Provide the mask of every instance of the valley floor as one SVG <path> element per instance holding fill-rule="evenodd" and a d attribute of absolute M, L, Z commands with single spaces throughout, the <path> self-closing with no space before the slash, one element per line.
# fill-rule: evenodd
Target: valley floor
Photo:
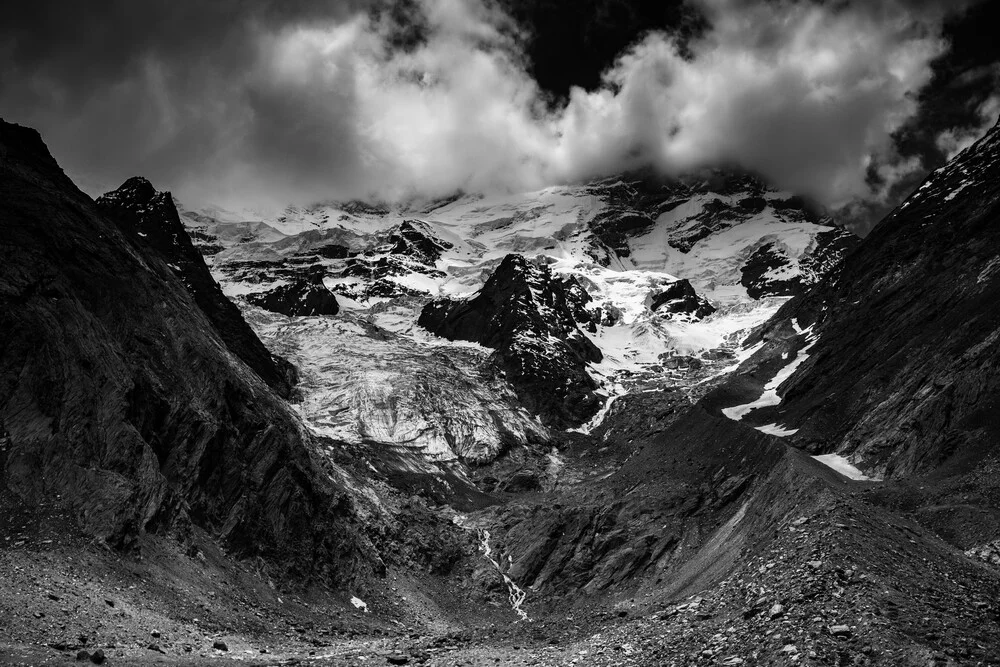
<path fill-rule="evenodd" d="M 739 552 L 736 565 L 722 582 L 678 599 L 665 599 L 659 590 L 564 600 L 544 600 L 529 591 L 530 622 L 522 622 L 500 602 L 485 604 L 462 583 L 390 569 L 382 593 L 366 595 L 370 614 L 352 605 L 349 597 L 317 590 L 296 594 L 279 592 L 247 562 L 236 564 L 205 540 L 196 553 L 182 553 L 173 540 L 147 540 L 136 556 L 125 556 L 81 537 L 57 504 L 14 511 L 3 517 L 0 544 L 0 628 L 0 664 L 37 665 L 79 664 L 77 653 L 101 650 L 108 665 L 185 664 L 314 665 L 712 665 L 1000 665 L 1000 570 L 967 557 L 906 516 L 886 510 L 878 500 L 879 484 L 848 482 L 803 459 L 803 472 L 829 477 L 827 490 L 791 501 L 772 536 Z M 739 512 L 711 538 L 723 544 L 743 518 Z"/>

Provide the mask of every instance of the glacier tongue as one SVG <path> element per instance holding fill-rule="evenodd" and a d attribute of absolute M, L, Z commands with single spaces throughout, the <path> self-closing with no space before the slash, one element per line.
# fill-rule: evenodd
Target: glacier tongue
<path fill-rule="evenodd" d="M 300 367 L 301 414 L 322 434 L 349 442 L 370 441 L 389 443 L 417 450 L 431 461 L 446 462 L 459 458 L 473 463 L 493 460 L 505 445 L 547 439 L 547 430 L 532 416 L 518 406 L 509 389 L 502 384 L 479 381 L 479 369 L 487 356 L 487 351 L 472 345 L 443 345 L 387 331 L 349 314 L 336 318 L 285 318 L 262 311 L 254 311 L 252 322 L 268 345 Z"/>

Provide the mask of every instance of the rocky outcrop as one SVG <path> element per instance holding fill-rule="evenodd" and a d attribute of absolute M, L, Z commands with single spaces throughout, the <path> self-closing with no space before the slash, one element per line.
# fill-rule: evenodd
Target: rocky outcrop
<path fill-rule="evenodd" d="M 404 254 L 384 254 L 375 252 L 370 255 L 361 255 L 347 259 L 339 277 L 348 280 L 337 287 L 337 292 L 357 300 L 366 301 L 372 298 L 386 298 L 419 295 L 423 292 L 407 285 L 416 276 L 427 276 L 433 278 L 443 278 L 445 274 L 416 259 Z"/>
<path fill-rule="evenodd" d="M 98 198 L 95 204 L 133 243 L 154 254 L 176 275 L 209 320 L 226 346 L 249 366 L 270 386 L 285 398 L 290 395 L 295 379 L 295 369 L 283 359 L 271 355 L 244 320 L 238 308 L 223 293 L 182 224 L 170 193 L 156 191 L 149 180 L 134 176 L 117 189 Z"/>
<path fill-rule="evenodd" d="M 264 292 L 251 293 L 246 296 L 247 301 L 267 310 L 292 317 L 301 316 L 332 316 L 337 314 L 340 308 L 335 296 L 323 284 L 324 272 L 318 271 L 312 274 Z"/>
<path fill-rule="evenodd" d="M 653 296 L 650 305 L 651 310 L 665 314 L 686 316 L 695 319 L 702 319 L 715 312 L 716 308 L 705 299 L 697 294 L 690 282 L 684 278 L 673 283 L 663 291 Z"/>
<path fill-rule="evenodd" d="M 290 408 L 234 352 L 227 330 L 203 303 L 205 296 L 180 264 L 170 268 L 164 254 L 188 247 L 181 230 L 174 245 L 159 249 L 144 239 L 169 230 L 155 214 L 170 210 L 168 198 L 155 196 L 142 182 L 133 183 L 136 197 L 148 196 L 145 207 L 122 203 L 112 221 L 110 202 L 95 204 L 66 178 L 35 131 L 0 121 L 0 223 L 4 262 L 0 263 L 0 428 L 7 438 L 0 454 L 3 495 L 28 503 L 56 500 L 93 537 L 120 548 L 136 545 L 143 534 L 171 532 L 182 538 L 194 525 L 221 541 L 231 555 L 264 558 L 277 573 L 314 578 L 339 587 L 382 568 L 357 518 L 358 502 L 343 483 L 346 473 L 320 457 Z"/>
<path fill-rule="evenodd" d="M 437 238 L 431 231 L 425 223 L 413 220 L 405 220 L 389 234 L 388 241 L 391 245 L 390 254 L 408 255 L 430 266 L 434 265 L 444 251 L 454 247 L 451 243 Z"/>
<path fill-rule="evenodd" d="M 742 277 L 740 281 L 751 298 L 759 299 L 771 296 L 799 296 L 836 267 L 846 254 L 858 244 L 859 238 L 839 227 L 815 234 L 814 246 L 809 253 L 797 261 L 792 259 L 785 248 L 771 241 L 759 246 L 748 258 L 741 269 Z"/>
<path fill-rule="evenodd" d="M 601 352 L 578 327 L 589 324 L 595 316 L 587 310 L 590 297 L 576 279 L 556 276 L 544 265 L 536 266 L 520 255 L 507 255 L 477 295 L 467 300 L 440 300 L 429 303 L 421 312 L 418 324 L 431 332 L 450 340 L 464 340 L 478 343 L 494 350 L 494 362 L 514 388 L 523 404 L 548 426 L 559 428 L 579 425 L 591 417 L 601 404 L 594 392 L 596 384 L 587 373 L 586 364 L 601 361 Z"/>

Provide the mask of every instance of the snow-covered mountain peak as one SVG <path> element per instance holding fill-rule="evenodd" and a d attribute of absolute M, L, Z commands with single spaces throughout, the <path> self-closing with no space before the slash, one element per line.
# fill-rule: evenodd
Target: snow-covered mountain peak
<path fill-rule="evenodd" d="M 591 419 L 611 396 L 666 384 L 687 386 L 696 394 L 707 378 L 729 366 L 738 339 L 832 267 L 857 239 L 841 229 L 824 224 L 801 199 L 769 189 L 752 177 L 715 170 L 684 179 L 624 177 L 521 194 L 459 195 L 436 201 L 399 204 L 327 203 L 287 210 L 269 217 L 214 216 L 214 211 L 183 211 L 182 218 L 229 296 L 276 312 L 254 311 L 249 315 L 266 341 L 294 361 L 311 383 L 302 409 L 315 424 L 335 408 L 338 437 L 381 440 L 480 461 L 510 444 L 543 437 L 547 429 L 575 427 Z M 423 415 L 440 409 L 470 415 L 495 413 L 501 403 L 516 432 L 477 427 L 478 446 L 445 425 L 420 436 L 371 425 L 386 422 L 386 405 Z M 481 386 L 445 409 L 431 400 L 430 380 L 414 389 L 412 374 L 442 381 L 440 368 L 428 368 L 441 348 L 481 358 L 472 378 L 447 380 L 454 386 Z M 331 339 L 329 326 L 295 311 L 268 305 L 322 298 L 308 290 L 318 286 L 333 293 L 343 325 Z M 348 379 L 377 376 L 385 394 L 377 401 L 359 398 L 371 384 Z M 343 364 L 333 360 L 367 345 L 381 348 L 380 358 L 365 354 Z M 447 444 L 462 441 L 461 452 Z"/>

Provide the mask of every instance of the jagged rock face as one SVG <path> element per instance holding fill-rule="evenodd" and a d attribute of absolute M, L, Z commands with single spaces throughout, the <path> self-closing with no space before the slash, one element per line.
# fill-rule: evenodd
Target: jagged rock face
<path fill-rule="evenodd" d="M 859 241 L 856 236 L 838 227 L 819 227 L 823 222 L 802 198 L 770 190 L 758 178 L 733 172 L 716 170 L 678 179 L 665 179 L 643 173 L 618 184 L 593 186 L 594 193 L 606 202 L 606 207 L 589 222 L 594 233 L 617 257 L 626 258 L 641 269 L 660 264 L 671 273 L 712 287 L 730 280 L 745 287 L 750 298 L 797 295 L 814 283 Z M 742 232 L 757 229 L 752 235 Z"/>
<path fill-rule="evenodd" d="M 453 247 L 453 244 L 435 237 L 426 224 L 413 220 L 406 220 L 390 233 L 388 240 L 392 245 L 390 252 L 394 254 L 411 256 L 427 265 L 433 266 L 441 256 L 443 252 Z"/>
<path fill-rule="evenodd" d="M 180 537 L 194 524 L 223 541 L 230 554 L 264 558 L 281 573 L 316 576 L 331 585 L 343 585 L 382 567 L 361 528 L 356 499 L 341 482 L 347 474 L 319 457 L 294 414 L 248 366 L 232 353 L 208 313 L 199 307 L 183 273 L 169 267 L 152 247 L 127 235 L 62 173 L 35 131 L 0 122 L 0 203 L 4 259 L 0 267 L 0 430 L 7 438 L 0 457 L 3 490 L 31 503 L 55 500 L 90 533 L 112 545 L 127 547 L 145 532 L 175 531 Z"/>
<path fill-rule="evenodd" d="M 423 276 L 429 278 L 443 278 L 445 274 L 432 268 L 419 259 L 414 259 L 405 255 L 383 255 L 376 258 L 356 257 L 349 259 L 337 277 L 344 281 L 337 286 L 338 292 L 353 299 L 364 301 L 372 299 L 412 296 L 424 294 L 420 290 L 406 285 L 406 279 L 416 276 Z"/>
<path fill-rule="evenodd" d="M 322 273 L 317 273 L 267 291 L 248 295 L 248 301 L 267 310 L 292 317 L 303 316 L 336 315 L 339 311 L 339 305 L 334 295 L 324 286 Z"/>
<path fill-rule="evenodd" d="M 258 373 L 262 379 L 284 397 L 290 396 L 295 380 L 295 368 L 282 359 L 271 355 L 244 320 L 238 308 L 224 294 L 212 276 L 201 254 L 195 247 L 181 223 L 170 193 L 156 191 L 147 179 L 135 177 L 126 181 L 121 187 L 98 198 L 96 204 L 133 242 L 153 252 L 161 258 L 184 285 L 213 325 L 228 348 Z"/>
<path fill-rule="evenodd" d="M 744 418 L 754 424 L 773 422 L 790 431 L 789 441 L 816 453 L 835 452 L 851 456 L 865 472 L 897 477 L 935 469 L 947 461 L 961 468 L 995 452 L 1000 440 L 1000 308 L 1000 129 L 994 128 L 986 137 L 934 174 L 905 202 L 884 220 L 836 272 L 800 298 L 787 303 L 753 342 L 762 344 L 760 351 L 745 364 L 735 383 L 710 398 L 720 407 L 753 400 L 762 385 L 795 358 L 799 366 L 779 388 L 779 404 L 752 410 Z"/>
<path fill-rule="evenodd" d="M 657 295 L 653 296 L 650 307 L 654 312 L 658 311 L 673 314 L 685 315 L 698 319 L 704 318 L 715 312 L 716 308 L 705 299 L 698 296 L 688 280 L 682 279 L 672 284 L 665 290 Z"/>
<path fill-rule="evenodd" d="M 562 427 L 579 424 L 594 414 L 601 404 L 593 394 L 596 385 L 586 372 L 586 363 L 601 361 L 601 352 L 578 327 L 580 323 L 589 324 L 594 316 L 586 309 L 591 298 L 576 280 L 554 276 L 546 266 L 535 266 L 519 255 L 507 255 L 476 297 L 464 301 L 444 300 L 432 302 L 423 309 L 417 324 L 436 334 L 450 340 L 464 340 L 478 343 L 495 350 L 495 360 L 528 408 L 548 425 Z"/>
<path fill-rule="evenodd" d="M 772 296 L 800 295 L 810 286 L 835 267 L 848 251 L 857 245 L 858 238 L 840 228 L 817 234 L 813 251 L 797 263 L 797 271 L 791 268 L 795 265 L 785 249 L 773 243 L 767 243 L 758 247 L 743 265 L 741 282 L 750 297 L 756 299 Z"/>

